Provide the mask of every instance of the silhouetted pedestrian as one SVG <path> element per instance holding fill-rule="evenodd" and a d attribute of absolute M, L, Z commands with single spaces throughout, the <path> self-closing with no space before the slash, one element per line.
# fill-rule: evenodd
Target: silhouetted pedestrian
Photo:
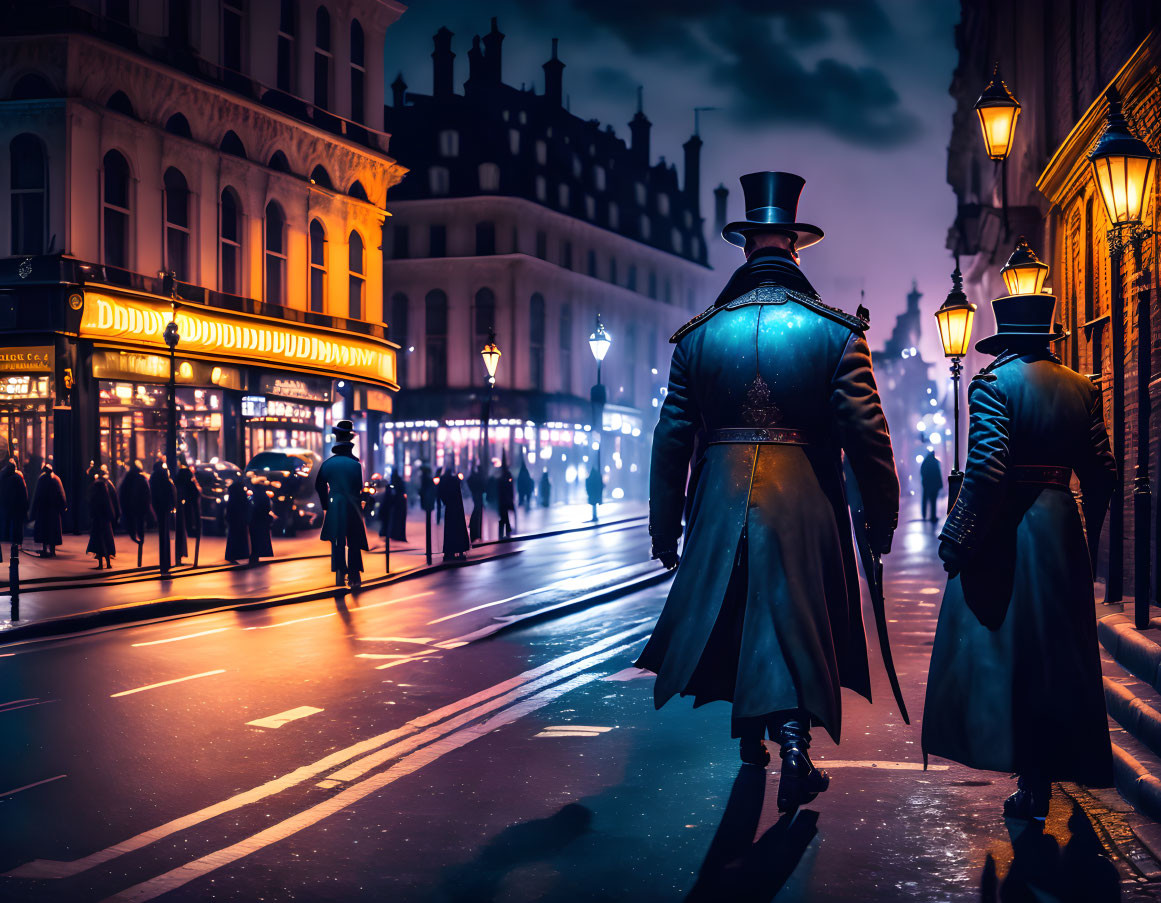
<path fill-rule="evenodd" d="M 172 562 L 170 540 L 170 526 L 176 502 L 176 490 L 164 460 L 159 457 L 154 463 L 152 473 L 149 478 L 149 489 L 152 509 L 157 520 L 159 547 L 159 570 L 163 575 L 170 570 Z"/>
<path fill-rule="evenodd" d="M 541 508 L 549 508 L 551 501 L 551 483 L 547 467 L 544 468 L 539 482 L 538 493 L 538 502 Z"/>
<path fill-rule="evenodd" d="M 249 559 L 252 564 L 257 563 L 261 557 L 273 557 L 271 531 L 273 519 L 270 499 L 264 487 L 260 485 L 254 489 L 251 501 L 251 519 L 249 525 L 250 550 Z"/>
<path fill-rule="evenodd" d="M 23 473 L 19 469 L 17 457 L 10 457 L 0 472 L 0 540 L 13 546 L 21 546 L 24 538 L 24 530 L 28 512 L 29 502 L 27 486 Z"/>
<path fill-rule="evenodd" d="M 516 479 L 516 485 L 518 496 L 519 505 L 526 511 L 530 509 L 532 496 L 535 489 L 535 483 L 527 467 L 526 461 L 522 460 L 520 469 Z"/>
<path fill-rule="evenodd" d="M 389 532 L 391 541 L 407 542 L 406 531 L 408 502 L 405 482 L 400 471 L 396 470 L 393 474 L 389 485 L 386 503 L 387 509 L 381 529 L 380 535 L 385 535 L 384 530 Z"/>
<path fill-rule="evenodd" d="M 587 499 L 592 508 L 592 521 L 598 521 L 598 507 L 603 501 L 604 482 L 598 466 L 594 465 L 589 468 L 585 483 Z"/>
<path fill-rule="evenodd" d="M 471 545 L 464 509 L 461 478 L 454 472 L 448 471 L 441 477 L 438 487 L 439 497 L 445 509 L 443 544 L 443 552 L 445 561 L 451 558 L 462 558 Z"/>
<path fill-rule="evenodd" d="M 316 481 L 316 489 L 325 515 L 320 539 L 331 542 L 331 564 L 336 576 L 336 585 L 342 586 L 345 580 L 352 587 L 360 586 L 363 569 L 361 551 L 368 549 L 365 527 L 361 514 L 362 470 L 358 459 L 353 452 L 353 423 L 349 420 L 341 420 L 331 429 L 337 441 L 332 448 L 332 454 L 321 466 Z"/>
<path fill-rule="evenodd" d="M 34 540 L 42 545 L 41 557 L 56 557 L 56 547 L 63 543 L 63 532 L 62 515 L 67 509 L 67 502 L 63 483 L 55 473 L 51 462 L 43 465 L 42 470 L 37 480 L 30 505 L 30 515 L 34 522 Z"/>
<path fill-rule="evenodd" d="M 244 559 L 250 559 L 250 532 L 249 527 L 252 516 L 252 508 L 245 485 L 241 480 L 235 480 L 228 486 L 225 518 L 227 531 L 224 557 L 230 564 L 235 564 Z"/>
<path fill-rule="evenodd" d="M 502 462 L 497 481 L 496 497 L 499 516 L 499 539 L 511 538 L 513 530 L 510 517 L 516 506 L 514 480 L 505 458 Z"/>
<path fill-rule="evenodd" d="M 196 537 L 200 535 L 201 523 L 200 509 L 201 493 L 191 468 L 185 465 L 180 465 L 174 476 L 176 513 L 175 518 L 175 562 L 181 564 L 183 558 L 189 556 L 188 537 Z"/>
<path fill-rule="evenodd" d="M 116 556 L 114 528 L 121 514 L 116 491 L 108 477 L 108 468 L 104 464 L 97 466 L 94 478 L 89 485 L 87 499 L 90 517 L 90 537 L 86 551 L 94 556 L 98 563 L 97 569 L 111 568 L 111 558 Z"/>
<path fill-rule="evenodd" d="M 118 492 L 120 507 L 126 530 L 133 541 L 139 544 L 143 543 L 151 505 L 151 500 L 148 480 L 143 472 L 143 466 L 141 460 L 134 460 L 123 477 Z"/>
<path fill-rule="evenodd" d="M 483 525 L 485 480 L 478 466 L 473 467 L 466 482 L 472 501 L 473 506 L 469 522 L 469 536 L 472 544 L 482 539 Z"/>
<path fill-rule="evenodd" d="M 921 503 L 922 518 L 933 522 L 937 521 L 937 499 L 943 487 L 943 478 L 940 464 L 933 449 L 927 453 L 921 464 L 920 473 L 922 494 Z"/>

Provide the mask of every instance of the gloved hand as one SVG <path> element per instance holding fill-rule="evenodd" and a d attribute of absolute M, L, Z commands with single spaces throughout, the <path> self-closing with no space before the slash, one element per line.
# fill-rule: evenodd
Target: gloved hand
<path fill-rule="evenodd" d="M 654 548 L 652 552 L 652 558 L 660 561 L 666 570 L 673 570 L 679 565 L 679 556 L 675 547 L 662 549 Z"/>
<path fill-rule="evenodd" d="M 940 558 L 944 563 L 944 570 L 952 577 L 957 576 L 962 569 L 964 561 L 963 550 L 956 544 L 943 539 L 940 544 L 938 552 Z"/>

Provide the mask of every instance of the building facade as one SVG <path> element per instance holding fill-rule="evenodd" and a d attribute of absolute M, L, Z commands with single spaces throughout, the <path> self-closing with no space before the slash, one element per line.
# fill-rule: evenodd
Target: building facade
<path fill-rule="evenodd" d="M 400 75 L 385 117 L 396 155 L 411 172 L 393 193 L 384 243 L 385 301 L 391 340 L 401 346 L 399 402 L 391 441 L 397 463 L 408 472 L 418 459 L 465 472 L 480 458 L 485 407 L 489 408 L 491 458 L 524 459 L 536 476 L 548 468 L 558 498 L 581 497 L 581 484 L 599 445 L 608 494 L 645 495 L 649 442 L 668 373 L 671 333 L 710 302 L 703 221 L 698 207 L 700 138 L 695 135 L 685 145 L 684 181 L 673 166 L 650 158 L 648 119 L 640 107 L 629 125 L 632 138 L 628 145 L 609 128 L 572 114 L 563 103 L 563 68 L 554 40 L 541 94 L 503 84 L 501 61 L 503 35 L 494 19 L 490 33 L 472 41 L 463 93 L 453 90 L 453 35 L 445 28 L 434 36 L 433 95 L 411 94 Z M 598 368 L 587 343 L 599 315 L 613 342 L 600 372 L 608 397 L 597 425 L 590 393 Z M 480 352 L 493 333 L 502 354 L 493 390 L 489 388 Z"/>
<path fill-rule="evenodd" d="M 1130 246 L 1119 266 L 1110 252 L 1108 215 L 1095 187 L 1087 155 L 1104 128 L 1109 87 L 1120 90 L 1132 129 L 1156 151 L 1161 145 L 1161 64 L 1158 45 L 1161 7 L 1147 0 L 1082 0 L 1009 4 L 988 0 L 965 0 L 956 40 L 961 55 L 950 91 L 957 100 L 947 173 L 960 203 L 947 245 L 963 258 L 966 292 L 980 307 L 975 334 L 988 334 L 993 328 L 989 299 L 1007 294 L 998 272 L 1021 234 L 1052 269 L 1045 289 L 1058 297 L 1057 317 L 1066 335 L 1056 348 L 1065 364 L 1091 377 L 1102 390 L 1106 421 L 1122 475 L 1120 496 L 1112 502 L 1097 575 L 1106 581 L 1110 600 L 1130 591 L 1136 561 L 1133 507 L 1134 478 L 1144 471 L 1156 488 L 1158 447 L 1157 384 L 1148 387 L 1151 444 L 1139 444 L 1137 377 L 1141 301 L 1156 296 L 1157 278 L 1152 245 L 1147 241 L 1140 256 Z M 1021 105 L 1011 155 L 997 166 L 986 158 L 974 104 L 998 62 L 1000 74 Z M 1153 315 L 1143 345 L 1151 350 L 1151 373 L 1158 373 L 1161 326 Z M 1150 189 L 1144 226 L 1157 228 L 1156 183 Z M 1156 535 L 1145 541 L 1156 572 Z M 969 374 L 987 361 L 969 359 Z"/>
<path fill-rule="evenodd" d="M 175 314 L 181 340 L 176 351 L 180 450 L 190 461 L 218 458 L 241 465 L 265 447 L 301 447 L 320 453 L 334 417 L 355 415 L 361 430 L 371 429 L 366 459 L 397 388 L 394 351 L 383 326 L 381 238 L 387 192 L 406 171 L 390 156 L 381 118 L 384 34 L 404 8 L 393 0 L 309 3 L 286 0 L 138 2 L 134 0 L 8 4 L 0 47 L 0 141 L 9 152 L 0 185 L 0 450 L 31 462 L 52 456 L 74 498 L 89 462 L 106 463 L 116 477 L 133 458 L 147 459 L 161 450 L 165 434 L 166 325 Z"/>

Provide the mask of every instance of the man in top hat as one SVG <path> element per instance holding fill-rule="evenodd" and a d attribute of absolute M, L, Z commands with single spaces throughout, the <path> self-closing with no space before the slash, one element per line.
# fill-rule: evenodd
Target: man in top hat
<path fill-rule="evenodd" d="M 1055 297 L 1044 294 L 1001 297 L 992 302 L 998 332 L 976 344 L 977 351 L 997 356 L 969 385 L 969 445 L 963 485 L 940 535 L 940 554 L 950 575 L 942 605 L 930 665 L 922 734 L 924 751 L 980 769 L 1019 775 L 1017 790 L 1004 804 L 1005 816 L 1044 821 L 1054 780 L 1110 787 L 1112 763 L 1094 612 L 1093 569 L 1100 530 L 1118 474 L 1110 449 L 1099 390 L 1083 376 L 1062 365 L 1049 346 L 1062 333 L 1054 325 Z M 1084 525 L 1070 486 L 1073 474 L 1078 478 L 1083 500 Z"/>
<path fill-rule="evenodd" d="M 332 454 L 321 466 L 316 479 L 316 488 L 324 514 L 324 519 L 320 538 L 331 543 L 332 554 L 331 563 L 336 576 L 336 586 L 342 586 L 346 581 L 352 588 L 360 586 L 363 569 L 361 551 L 368 549 L 365 527 L 361 513 L 361 496 L 363 489 L 362 471 L 359 459 L 353 455 L 354 426 L 350 420 L 341 420 L 331 429 L 336 440 L 332 450 Z"/>
<path fill-rule="evenodd" d="M 779 810 L 790 812 L 828 787 L 829 778 L 814 767 L 808 754 L 811 726 L 822 725 L 837 743 L 841 728 L 841 687 L 848 687 L 870 699 L 869 667 L 862 622 L 857 568 L 844 486 L 842 456 L 845 451 L 861 489 L 868 537 L 876 553 L 888 552 L 897 522 L 899 489 L 889 434 L 877 391 L 865 332 L 867 321 L 824 305 L 799 267 L 797 253 L 823 239 L 822 230 L 796 219 L 803 179 L 790 173 L 760 172 L 741 177 L 748 219 L 727 225 L 722 235 L 747 255 L 713 305 L 677 331 L 668 390 L 655 432 L 650 479 L 650 529 L 654 557 L 676 572 L 666 605 L 637 665 L 656 672 L 655 704 L 659 707 L 677 693 L 694 696 L 694 706 L 719 699 L 732 702 L 732 731 L 744 762 L 764 767 L 771 760 L 763 741 L 767 733 L 781 745 Z"/>

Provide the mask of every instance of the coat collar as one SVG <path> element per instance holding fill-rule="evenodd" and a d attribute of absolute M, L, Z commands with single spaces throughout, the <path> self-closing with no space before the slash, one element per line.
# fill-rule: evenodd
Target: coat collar
<path fill-rule="evenodd" d="M 724 305 L 761 285 L 779 285 L 799 292 L 817 297 L 817 293 L 788 252 L 778 248 L 765 248 L 757 251 L 735 271 L 715 302 L 715 306 Z"/>

